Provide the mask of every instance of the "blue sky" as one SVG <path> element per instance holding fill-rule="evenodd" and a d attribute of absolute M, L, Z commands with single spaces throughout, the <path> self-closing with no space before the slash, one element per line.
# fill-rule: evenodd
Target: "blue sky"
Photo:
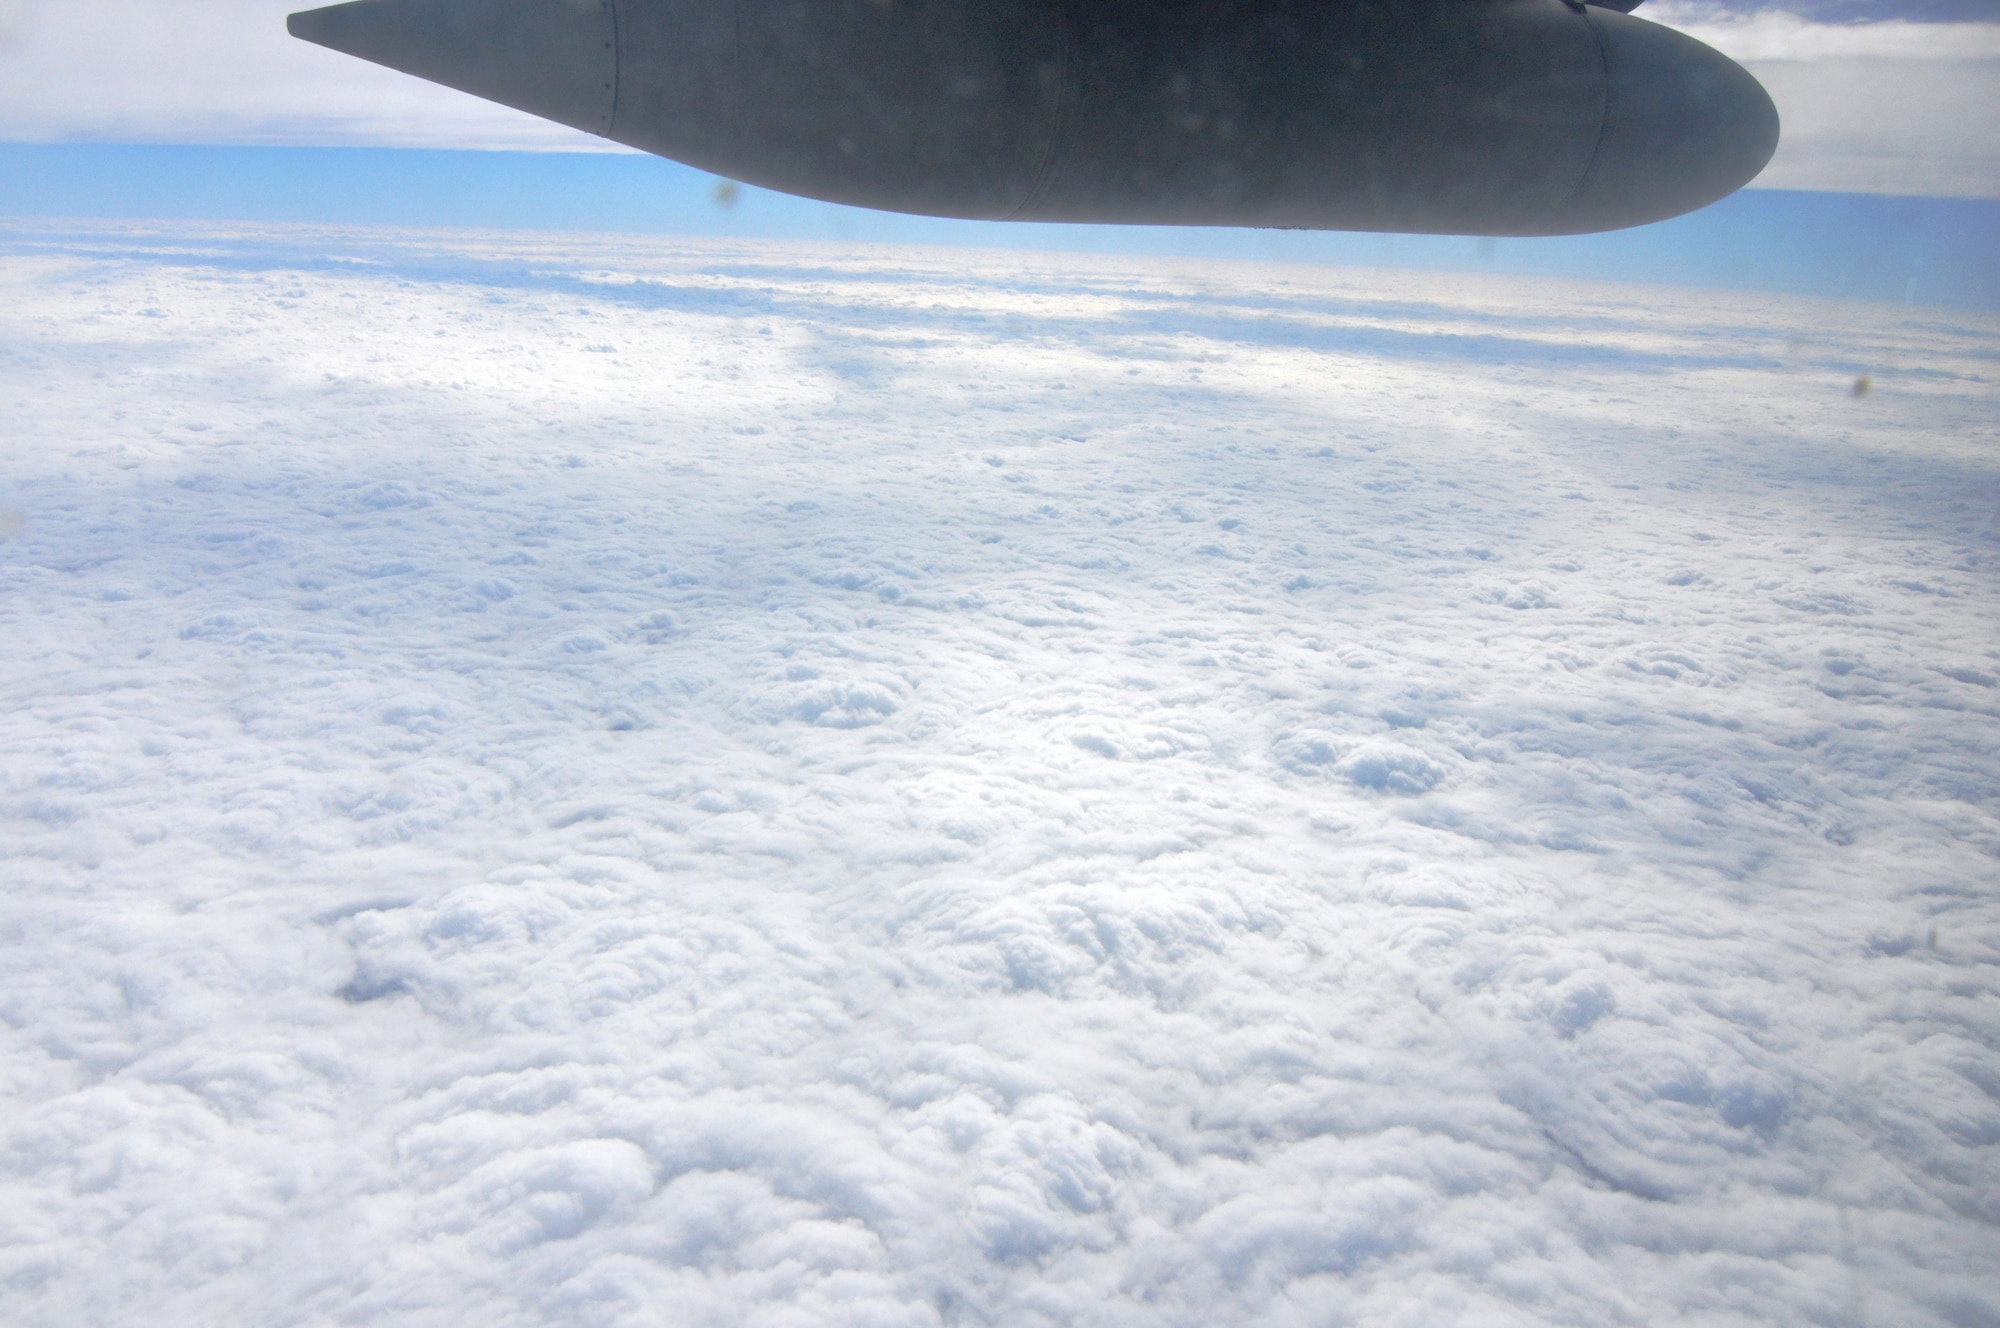
<path fill-rule="evenodd" d="M 1779 290 L 1842 297 L 2000 308 L 2000 202 L 1759 189 L 1746 191 L 1695 214 L 1652 226 L 1594 236 L 1486 241 L 1460 237 L 959 222 L 870 212 L 746 188 L 725 206 L 712 176 L 663 160 L 635 155 L 350 148 L 0 144 L 0 217 L 13 216 L 17 245 L 62 218 L 115 217 L 173 220 L 350 223 L 481 229 L 725 235 L 1182 255 L 1548 275 Z"/>

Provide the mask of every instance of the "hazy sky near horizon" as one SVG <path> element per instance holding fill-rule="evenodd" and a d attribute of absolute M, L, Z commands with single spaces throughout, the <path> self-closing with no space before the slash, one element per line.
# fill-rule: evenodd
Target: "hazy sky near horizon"
<path fill-rule="evenodd" d="M 606 150 L 601 140 L 290 39 L 282 21 L 298 0 L 96 0 L 89 4 L 0 0 L 0 140 L 394 145 L 501 149 Z M 1786 128 L 1778 156 L 1757 183 L 1762 187 L 1914 195 L 2000 197 L 2000 10 L 1982 0 L 1923 0 L 1908 7 L 1830 0 L 1755 9 L 1675 1 L 1648 5 L 1643 16 L 1683 28 L 1747 64 L 1777 101 Z"/>

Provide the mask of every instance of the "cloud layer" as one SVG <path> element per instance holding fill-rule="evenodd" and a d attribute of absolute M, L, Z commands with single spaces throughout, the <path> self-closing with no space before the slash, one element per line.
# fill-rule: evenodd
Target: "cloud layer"
<path fill-rule="evenodd" d="M 1981 1323 L 1995 1319 L 2000 994 L 2000 469 L 1992 450 L 1992 321 L 1788 299 L 1316 269 L 743 245 L 524 244 L 365 234 L 14 235 L 0 267 L 0 400 L 11 529 L 0 549 L 0 1092 L 0 1272 L 16 1324 Z"/>
<path fill-rule="evenodd" d="M 604 141 L 288 38 L 282 20 L 298 0 L 105 0 L 66 5 L 0 0 L 0 137 L 8 140 L 345 144 L 606 151 Z M 1811 17 L 1779 10 L 1655 0 L 1644 16 L 1682 28 L 1746 63 L 1774 95 L 1785 126 L 1779 156 L 1759 182 L 1762 187 L 2000 198 L 2000 26 L 1987 5 L 1952 8 L 1956 22 L 1914 23 L 1891 15 L 1808 8 Z"/>

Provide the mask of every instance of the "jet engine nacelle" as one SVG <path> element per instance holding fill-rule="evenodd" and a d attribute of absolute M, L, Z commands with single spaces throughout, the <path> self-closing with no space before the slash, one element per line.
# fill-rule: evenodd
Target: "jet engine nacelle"
<path fill-rule="evenodd" d="M 1762 170 L 1778 143 L 1778 114 L 1761 86 L 1737 64 L 1683 34 L 1610 9 L 1551 0 L 360 0 L 291 16 L 293 35 L 750 184 L 850 205 L 959 218 L 1524 235 L 1583 233 L 1651 222 L 1698 208 L 1739 188 Z"/>

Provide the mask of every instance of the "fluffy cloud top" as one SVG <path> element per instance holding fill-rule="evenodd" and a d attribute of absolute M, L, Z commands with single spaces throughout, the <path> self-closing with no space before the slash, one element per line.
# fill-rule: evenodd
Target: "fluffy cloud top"
<path fill-rule="evenodd" d="M 2000 997 L 2000 518 L 1990 320 L 1771 298 L 1342 271 L 748 246 L 546 246 L 318 233 L 14 236 L 0 268 L 6 531 L 0 573 L 0 1268 L 11 1324 L 714 1324 L 1987 1323 L 2000 1316 L 2000 1069 L 1993 1014 Z"/>
<path fill-rule="evenodd" d="M 288 38 L 282 19 L 300 0 L 106 0 L 60 5 L 40 0 L 0 0 L 0 137 L 20 141 L 331 143 L 604 151 L 600 140 Z M 1745 62 L 1773 93 L 1785 125 L 1780 154 L 1759 182 L 1766 187 L 2000 198 L 2000 23 L 1974 6 L 1960 22 L 1920 24 L 1893 19 L 1859 22 L 1666 1 L 1648 6 L 1645 17 L 1679 26 Z"/>

